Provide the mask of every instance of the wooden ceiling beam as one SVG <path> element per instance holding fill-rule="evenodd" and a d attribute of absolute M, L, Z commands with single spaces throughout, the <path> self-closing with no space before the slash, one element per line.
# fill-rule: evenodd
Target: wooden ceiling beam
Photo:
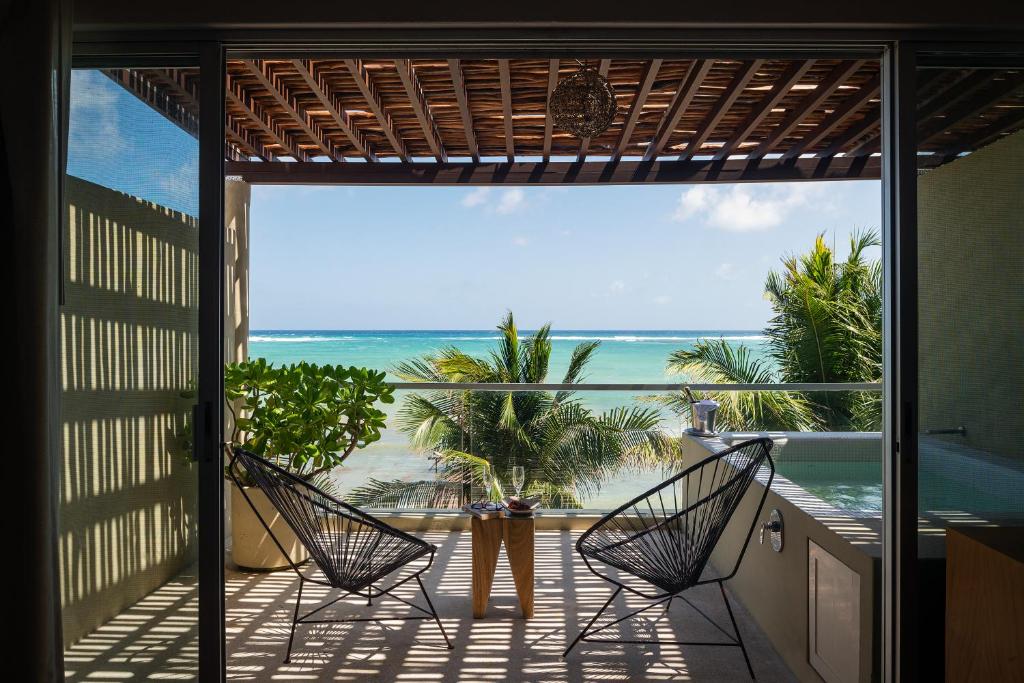
<path fill-rule="evenodd" d="M 198 138 L 198 102 L 193 99 L 194 109 L 170 97 L 168 93 L 171 89 L 184 91 L 176 86 L 169 87 L 172 81 L 165 77 L 165 85 L 159 82 L 159 77 L 155 71 L 148 71 L 144 73 L 140 70 L 128 69 L 103 69 L 102 73 L 170 122 L 193 137 Z"/>
<path fill-rule="evenodd" d="M 1006 134 L 1024 126 L 1024 106 L 1011 110 L 1006 114 L 994 121 L 992 125 L 981 129 L 959 143 L 957 153 L 979 149 L 998 140 Z"/>
<path fill-rule="evenodd" d="M 748 157 L 754 159 L 760 158 L 771 152 L 780 143 L 810 114 L 823 105 L 827 98 L 831 95 L 865 64 L 865 60 L 846 60 L 837 65 L 790 113 Z"/>
<path fill-rule="evenodd" d="M 184 102 L 186 107 L 195 118 L 196 133 L 198 133 L 198 113 L 200 108 L 198 97 L 182 84 L 174 74 L 170 74 L 158 69 L 146 71 L 146 78 L 165 90 L 174 94 L 176 98 Z M 233 145 L 236 149 L 236 153 L 250 157 L 257 157 L 263 161 L 269 161 L 269 156 L 265 150 L 257 150 L 257 144 L 249 140 L 246 131 L 236 129 L 229 120 L 225 120 L 225 136 L 228 146 Z"/>
<path fill-rule="evenodd" d="M 919 123 L 938 115 L 973 95 L 990 83 L 997 73 L 990 71 L 965 71 L 944 87 L 939 89 L 927 98 L 923 98 L 918 105 L 916 116 Z M 878 152 L 881 147 L 881 129 L 864 139 L 848 152 L 851 156 L 866 156 Z M 929 82 L 939 76 L 931 75 Z M 937 72 L 924 72 L 928 74 Z"/>
<path fill-rule="evenodd" d="M 548 82 L 547 84 L 545 118 L 544 133 L 542 153 L 542 159 L 546 162 L 550 160 L 552 143 L 553 121 L 550 110 L 550 103 L 552 94 L 558 82 L 559 71 L 560 67 L 560 60 L 556 59 L 550 59 L 549 64 Z"/>
<path fill-rule="evenodd" d="M 467 146 L 471 157 L 474 162 L 480 162 L 479 149 L 475 133 L 472 112 L 469 102 L 460 59 L 449 59 L 448 64 L 451 75 L 455 95 L 463 125 L 464 134 L 467 142 Z"/>
<path fill-rule="evenodd" d="M 689 140 L 686 147 L 679 156 L 679 161 L 688 161 L 694 157 L 735 102 L 749 84 L 754 75 L 764 64 L 766 60 L 754 60 L 742 63 L 736 75 L 713 106 L 693 137 Z"/>
<path fill-rule="evenodd" d="M 663 60 L 656 58 L 649 61 L 645 66 L 638 83 L 637 90 L 628 112 L 618 141 L 612 155 L 612 161 L 618 161 L 623 155 L 625 150 L 628 146 L 635 126 L 641 114 L 649 94 L 656 79 Z"/>
<path fill-rule="evenodd" d="M 342 131 L 352 145 L 361 156 L 368 161 L 376 161 L 376 157 L 371 146 L 344 109 L 336 100 L 328 85 L 316 71 L 314 64 L 309 60 L 294 59 L 290 61 L 292 66 L 319 101 L 322 107 L 326 110 L 336 126 Z"/>
<path fill-rule="evenodd" d="M 512 116 L 512 108 L 510 63 L 508 59 L 498 59 L 499 77 L 503 115 L 506 156 L 509 163 L 513 162 L 515 157 L 514 138 L 514 128 Z"/>
<path fill-rule="evenodd" d="M 989 84 L 996 73 L 988 70 L 966 72 L 945 87 L 938 90 L 930 97 L 919 102 L 917 109 L 917 117 L 919 121 L 930 118 L 950 108 L 959 102 L 972 96 Z"/>
<path fill-rule="evenodd" d="M 355 164 L 226 162 L 226 172 L 256 184 L 432 185 L 445 186 L 504 185 L 597 185 L 647 183 L 720 183 L 802 181 L 880 178 L 881 160 L 876 157 L 858 159 L 839 157 L 821 160 L 802 158 L 784 162 L 777 160 L 750 161 L 733 159 L 717 162 L 710 160 L 680 162 L 675 160 L 647 162 L 630 161 L 608 162 L 533 162 L 464 164 L 460 163 L 393 163 Z"/>
<path fill-rule="evenodd" d="M 286 155 L 291 156 L 300 161 L 308 161 L 306 153 L 286 139 L 283 133 L 278 133 L 271 124 L 264 120 L 261 114 L 257 112 L 254 102 L 246 103 L 234 90 L 234 84 L 228 75 L 225 91 L 228 102 L 240 109 L 245 117 L 282 149 L 282 153 L 270 155 L 270 157 Z"/>
<path fill-rule="evenodd" d="M 1024 86 L 1024 73 L 1003 72 L 1001 80 L 997 78 L 998 72 L 989 79 L 992 88 L 985 89 L 974 97 L 962 101 L 957 106 L 949 110 L 940 118 L 929 124 L 925 123 L 919 127 L 918 136 L 918 146 L 924 145 L 941 136 L 954 127 L 989 110 Z"/>
<path fill-rule="evenodd" d="M 225 128 L 226 138 L 229 143 L 234 145 L 244 154 L 250 157 L 254 156 L 265 162 L 269 161 L 270 156 L 265 151 L 257 150 L 255 145 L 249 140 L 244 130 L 236 130 L 231 122 L 227 122 Z"/>
<path fill-rule="evenodd" d="M 681 80 L 672 102 L 666 111 L 654 139 L 647 148 L 643 157 L 643 161 L 652 161 L 660 155 L 674 132 L 682 115 L 689 105 L 704 79 L 713 65 L 713 60 L 703 60 L 699 59 L 692 62 L 685 77 Z"/>
<path fill-rule="evenodd" d="M 814 155 L 818 158 L 824 158 L 842 152 L 844 148 L 880 127 L 880 120 L 878 111 L 874 113 L 851 127 L 842 133 L 839 137 L 832 141 L 828 147 Z"/>
<path fill-rule="evenodd" d="M 585 161 L 591 143 L 591 139 L 589 136 L 581 139 L 580 145 L 577 156 L 577 162 L 581 163 Z M 611 61 L 610 59 L 603 59 L 599 61 L 598 72 L 601 76 L 607 78 L 610 69 Z"/>
<path fill-rule="evenodd" d="M 438 162 L 447 162 L 447 155 L 435 122 L 428 105 L 425 94 L 413 67 L 411 59 L 397 59 L 394 63 L 399 76 L 428 146 Z"/>
<path fill-rule="evenodd" d="M 300 113 L 270 75 L 266 71 L 266 62 L 262 65 L 257 64 L 255 60 L 241 60 L 250 74 L 255 77 L 260 84 L 282 109 L 287 117 L 297 124 L 323 154 L 334 161 L 344 161 L 344 157 L 333 150 L 320 130 L 314 129 L 314 124 L 306 120 L 305 114 Z"/>
<path fill-rule="evenodd" d="M 791 63 L 774 83 L 772 88 L 762 101 L 748 116 L 739 129 L 716 153 L 713 158 L 717 160 L 725 159 L 735 150 L 739 148 L 762 123 L 767 116 L 780 104 L 782 100 L 804 76 L 814 64 L 816 60 L 804 60 Z"/>
<path fill-rule="evenodd" d="M 402 160 L 408 162 L 409 158 L 404 142 L 397 133 L 390 116 L 383 104 L 371 77 L 365 66 L 364 60 L 358 59 L 345 59 L 345 63 L 370 110 L 375 116 L 385 136 L 395 152 Z"/>
<path fill-rule="evenodd" d="M 880 77 L 876 76 L 857 91 L 851 95 L 813 130 L 808 132 L 802 139 L 791 147 L 783 154 L 782 158 L 787 159 L 797 157 L 805 150 L 813 147 L 831 134 L 872 99 L 878 96 L 880 92 Z"/>

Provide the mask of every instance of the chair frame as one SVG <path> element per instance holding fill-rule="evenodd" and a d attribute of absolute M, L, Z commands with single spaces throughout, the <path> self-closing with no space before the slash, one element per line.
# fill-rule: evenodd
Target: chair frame
<path fill-rule="evenodd" d="M 420 620 L 431 619 L 437 624 L 449 650 L 453 647 L 420 576 L 431 567 L 437 550 L 436 546 L 391 526 L 367 513 L 336 498 L 272 462 L 254 453 L 236 447 L 230 450 L 231 459 L 228 468 L 229 475 L 270 537 L 299 579 L 299 584 L 284 663 L 289 663 L 297 624 L 310 624 Z M 385 588 L 374 587 L 372 580 L 366 585 L 351 590 L 330 582 L 305 576 L 299 565 L 294 562 L 288 551 L 284 548 L 260 513 L 241 482 L 237 471 L 239 453 L 244 453 L 246 457 L 256 459 L 276 474 L 299 486 L 325 498 L 338 508 L 329 512 L 377 529 L 381 533 L 399 538 L 422 548 L 424 552 L 403 563 L 387 567 L 388 571 L 379 575 L 378 580 L 424 557 L 428 558 L 426 564 L 422 567 Z M 387 597 L 411 607 L 423 613 L 409 616 L 380 618 L 370 617 L 354 617 L 342 619 L 309 619 L 314 615 L 342 600 L 354 596 L 366 599 L 366 604 L 371 607 L 374 599 Z M 306 583 L 311 583 L 342 591 L 342 595 L 329 600 L 303 615 L 299 614 L 303 590 Z M 427 604 L 426 608 L 392 594 L 394 590 L 414 579 L 417 583 Z M 288 516 L 282 513 L 284 520 L 294 530 Z"/>
<path fill-rule="evenodd" d="M 742 442 L 705 458 L 610 512 L 593 525 L 577 540 L 576 549 L 592 574 L 616 586 L 615 591 L 565 650 L 562 657 L 567 657 L 580 642 L 635 644 L 659 644 L 705 646 L 739 647 L 751 678 L 756 679 L 745 645 L 723 583 L 734 577 L 738 571 L 762 511 L 775 474 L 774 462 L 770 454 L 774 442 L 770 438 L 762 437 Z M 769 475 L 733 569 L 725 576 L 698 580 L 676 591 L 663 590 L 652 594 L 639 590 L 597 570 L 591 563 L 583 547 L 586 539 L 607 521 L 714 461 L 724 459 L 733 453 L 758 442 L 765 451 L 756 469 L 766 465 L 769 469 Z M 685 602 L 726 637 L 726 641 L 685 641 L 652 639 L 634 640 L 590 637 L 598 633 L 660 605 L 664 605 L 664 614 L 668 612 L 675 598 Z M 687 589 L 708 584 L 717 584 L 731 622 L 732 634 L 692 602 L 681 595 Z M 594 625 L 623 590 L 654 602 L 595 629 Z M 711 499 L 725 488 L 725 483 L 686 509 L 671 516 L 677 517 Z M 735 508 L 721 527 L 724 531 L 735 512 Z M 756 479 L 757 471 L 751 477 L 750 484 Z M 739 501 L 747 495 L 745 490 Z"/>

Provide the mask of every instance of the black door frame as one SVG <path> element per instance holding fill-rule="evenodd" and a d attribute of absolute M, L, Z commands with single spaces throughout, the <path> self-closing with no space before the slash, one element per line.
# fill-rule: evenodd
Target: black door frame
<path fill-rule="evenodd" d="M 884 512 L 882 680 L 916 680 L 916 594 L 914 589 L 917 555 L 917 333 L 915 84 L 918 55 L 923 52 L 963 50 L 966 55 L 1021 50 L 1019 33 L 973 33 L 974 42 L 964 43 L 965 33 L 953 31 L 759 29 L 613 30 L 523 29 L 466 30 L 427 29 L 277 30 L 206 30 L 186 32 L 164 31 L 77 32 L 74 47 L 76 58 L 112 65 L 110 57 L 129 66 L 191 57 L 201 66 L 200 157 L 200 291 L 216 295 L 203 297 L 200 312 L 200 375 L 199 398 L 202 438 L 197 438 L 199 463 L 200 681 L 225 679 L 223 560 L 224 502 L 220 453 L 223 427 L 222 352 L 224 289 L 223 228 L 224 68 L 228 50 L 235 56 L 290 54 L 300 51 L 365 55 L 522 57 L 603 52 L 622 56 L 733 57 L 746 54 L 783 58 L 870 55 L 882 58 L 883 259 L 886 281 L 884 301 Z"/>
<path fill-rule="evenodd" d="M 224 543 L 225 535 L 224 476 L 222 450 L 224 422 L 224 341 L 225 269 L 224 186 L 225 56 L 223 46 L 215 41 L 200 47 L 200 71 L 199 208 L 199 287 L 201 304 L 199 314 L 199 379 L 196 434 L 202 428 L 202 438 L 196 437 L 199 466 L 198 507 L 199 529 L 199 680 L 223 680 L 226 674 L 226 655 L 224 609 Z"/>

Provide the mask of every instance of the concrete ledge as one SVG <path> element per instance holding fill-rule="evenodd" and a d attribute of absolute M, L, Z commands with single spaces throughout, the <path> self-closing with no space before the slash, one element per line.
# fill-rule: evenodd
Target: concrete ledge
<path fill-rule="evenodd" d="M 822 679 L 808 661 L 808 550 L 810 540 L 860 575 L 860 640 L 849 645 L 857 648 L 860 661 L 858 683 L 874 683 L 880 676 L 876 654 L 879 646 L 880 623 L 881 517 L 856 517 L 814 496 L 776 472 L 758 523 L 766 521 L 771 510 L 779 509 L 784 521 L 784 545 L 781 552 L 775 552 L 766 544 L 760 544 L 756 529 L 739 570 L 728 585 L 762 628 L 776 649 L 799 680 L 816 682 Z M 684 465 L 690 465 L 744 440 L 764 435 L 784 444 L 781 449 L 794 445 L 816 444 L 818 459 L 840 457 L 835 449 L 824 453 L 819 448 L 824 443 L 869 446 L 878 435 L 844 435 L 838 438 L 824 433 L 804 434 L 774 432 L 724 434 L 715 438 L 701 438 L 688 435 L 681 443 Z M 712 554 L 711 563 L 721 574 L 730 570 L 736 561 L 767 479 L 767 473 L 758 475 Z M 778 445 L 772 452 L 776 461 L 780 461 Z"/>

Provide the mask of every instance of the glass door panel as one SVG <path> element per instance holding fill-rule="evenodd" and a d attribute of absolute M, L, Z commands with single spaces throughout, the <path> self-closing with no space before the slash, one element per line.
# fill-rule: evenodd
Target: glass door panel
<path fill-rule="evenodd" d="M 61 480 L 59 555 L 66 673 L 68 680 L 168 677 L 193 678 L 198 675 L 197 466 L 192 460 L 192 414 L 198 379 L 198 207 L 199 201 L 198 68 L 154 68 L 74 69 L 72 76 L 63 260 L 64 294 L 61 316 L 63 466 Z"/>
<path fill-rule="evenodd" d="M 917 137 L 918 185 L 918 388 L 919 394 L 918 525 L 920 654 L 921 680 L 941 680 L 944 664 L 949 675 L 962 665 L 963 648 L 953 645 L 940 657 L 951 628 L 962 631 L 972 617 L 984 622 L 992 615 L 965 613 L 958 598 L 966 589 L 957 566 L 956 544 L 965 537 L 995 540 L 1012 538 L 1007 528 L 1024 522 L 1024 415 L 1019 397 L 1024 378 L 1024 225 L 1024 58 L 979 61 L 959 56 L 922 56 L 918 70 Z M 975 669 L 971 680 L 998 680 L 979 674 Z M 946 680 L 965 680 L 955 674 Z"/>

